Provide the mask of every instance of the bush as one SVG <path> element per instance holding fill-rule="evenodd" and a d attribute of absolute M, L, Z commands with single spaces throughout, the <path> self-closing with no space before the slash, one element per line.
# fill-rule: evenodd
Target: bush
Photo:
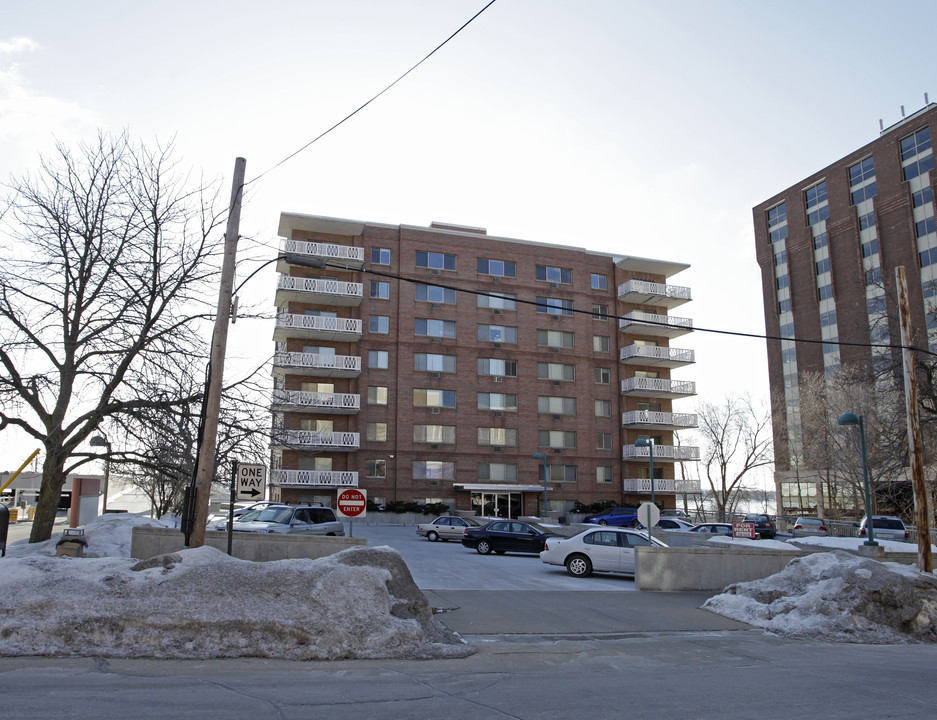
<path fill-rule="evenodd" d="M 414 501 L 394 501 L 387 504 L 383 511 L 397 513 L 413 513 L 427 515 L 441 515 L 448 512 L 449 506 L 443 503 L 436 503 L 424 504 Z M 374 505 L 374 511 L 382 511 L 382 508 Z M 369 510 L 371 509 L 369 504 Z"/>
<path fill-rule="evenodd" d="M 585 505 L 578 501 L 575 502 L 572 512 L 574 513 L 587 515 L 598 514 L 608 509 L 619 506 L 616 502 L 611 500 L 608 500 Z"/>

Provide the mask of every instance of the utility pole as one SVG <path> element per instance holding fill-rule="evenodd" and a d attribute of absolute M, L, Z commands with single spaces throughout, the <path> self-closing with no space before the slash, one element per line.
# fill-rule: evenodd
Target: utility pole
<path fill-rule="evenodd" d="M 211 350 L 207 394 L 202 439 L 199 449 L 197 470 L 195 482 L 195 508 L 187 544 L 191 547 L 201 547 L 204 542 L 216 450 L 218 419 L 220 408 L 224 365 L 232 296 L 241 206 L 246 165 L 246 159 L 236 158 L 226 232 L 221 280 Z"/>
<path fill-rule="evenodd" d="M 930 539 L 930 522 L 924 476 L 922 442 L 920 430 L 918 399 L 913 352 L 909 349 L 912 341 L 911 324 L 911 315 L 905 268 L 901 266 L 895 268 L 903 361 L 904 383 L 909 451 L 915 506 L 915 524 L 917 529 L 918 565 L 922 572 L 933 573 Z"/>

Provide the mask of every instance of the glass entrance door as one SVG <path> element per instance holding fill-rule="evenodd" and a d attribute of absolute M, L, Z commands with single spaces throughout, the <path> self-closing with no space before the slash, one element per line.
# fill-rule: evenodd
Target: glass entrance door
<path fill-rule="evenodd" d="M 522 494 L 518 492 L 484 492 L 472 491 L 471 496 L 472 508 L 477 514 L 487 517 L 516 518 L 522 513 Z"/>

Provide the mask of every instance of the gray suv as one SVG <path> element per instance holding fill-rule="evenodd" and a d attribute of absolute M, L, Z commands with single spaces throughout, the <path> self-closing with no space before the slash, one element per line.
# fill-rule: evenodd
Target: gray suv
<path fill-rule="evenodd" d="M 261 510 L 252 520 L 233 523 L 234 531 L 245 532 L 311 535 L 344 536 L 344 526 L 336 517 L 332 508 L 317 506 L 273 505 Z"/>

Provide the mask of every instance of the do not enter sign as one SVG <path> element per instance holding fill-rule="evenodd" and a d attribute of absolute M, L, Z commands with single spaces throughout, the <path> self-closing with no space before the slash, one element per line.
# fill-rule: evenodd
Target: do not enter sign
<path fill-rule="evenodd" d="M 340 516 L 351 518 L 366 516 L 366 495 L 365 491 L 357 489 L 346 489 L 338 492 L 337 503 L 337 509 Z"/>

